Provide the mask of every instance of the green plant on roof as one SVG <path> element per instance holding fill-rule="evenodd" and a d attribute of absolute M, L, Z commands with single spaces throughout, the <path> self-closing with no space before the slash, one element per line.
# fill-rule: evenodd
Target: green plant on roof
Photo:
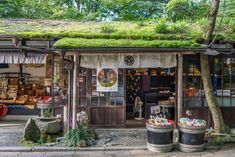
<path fill-rule="evenodd" d="M 194 41 L 192 40 L 137 40 L 117 39 L 93 39 L 75 38 L 64 38 L 59 40 L 53 45 L 57 48 L 79 48 L 98 47 L 133 47 L 160 48 L 201 48 L 202 46 Z"/>
<path fill-rule="evenodd" d="M 168 26 L 165 20 L 159 20 L 159 21 L 156 25 L 154 29 L 155 31 L 155 33 L 160 33 L 158 34 L 164 33 L 162 34 L 167 33 L 168 33 L 167 26 L 168 28 Z"/>
<path fill-rule="evenodd" d="M 112 33 L 116 31 L 115 27 L 114 26 L 109 24 L 104 24 L 106 25 L 102 25 L 100 29 L 102 33 Z"/>
<path fill-rule="evenodd" d="M 155 33 L 166 34 L 164 33 L 175 34 L 185 34 L 190 33 L 190 29 L 188 23 L 185 21 L 174 22 L 174 23 L 166 21 L 167 20 L 162 19 L 160 20 L 159 20 L 154 29 L 155 31 Z"/>
<path fill-rule="evenodd" d="M 167 29 L 169 34 L 170 33 L 175 33 L 173 34 L 182 33 L 189 33 L 189 26 L 187 22 L 185 21 L 181 21 L 179 22 L 168 24 Z"/>

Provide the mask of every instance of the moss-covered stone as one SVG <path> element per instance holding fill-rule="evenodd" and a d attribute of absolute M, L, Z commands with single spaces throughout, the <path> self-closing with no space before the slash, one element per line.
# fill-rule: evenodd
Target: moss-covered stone
<path fill-rule="evenodd" d="M 31 141 L 34 142 L 38 142 L 40 139 L 40 131 L 35 122 L 31 117 L 27 122 L 25 128 L 24 127 L 24 132 L 23 136 L 25 140 Z"/>
<path fill-rule="evenodd" d="M 40 144 L 49 143 L 56 142 L 56 140 L 57 138 L 62 136 L 60 133 L 56 134 L 52 134 L 48 135 L 50 134 L 41 133 L 41 136 L 39 142 Z"/>

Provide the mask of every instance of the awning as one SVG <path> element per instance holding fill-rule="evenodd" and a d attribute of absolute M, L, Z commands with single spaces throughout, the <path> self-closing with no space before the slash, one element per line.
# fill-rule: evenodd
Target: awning
<path fill-rule="evenodd" d="M 81 55 L 81 66 L 87 68 L 155 68 L 159 67 L 164 68 L 172 67 L 176 67 L 177 64 L 176 55 L 175 53 L 168 53 L 160 54 L 162 53 L 150 54 L 131 54 L 125 53 L 127 54 L 123 54 L 119 53 L 121 54 L 106 55 L 108 54 L 88 55 Z"/>
<path fill-rule="evenodd" d="M 4 53 L 0 53 L 0 63 L 9 64 L 45 64 L 46 62 L 47 54 L 28 53 L 27 51 L 27 53 L 17 52 L 6 52 Z"/>

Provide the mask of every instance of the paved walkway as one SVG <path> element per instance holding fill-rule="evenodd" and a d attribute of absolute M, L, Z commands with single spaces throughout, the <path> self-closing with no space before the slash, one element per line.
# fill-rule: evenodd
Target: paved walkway
<path fill-rule="evenodd" d="M 96 129 L 96 133 L 98 134 L 98 139 L 96 143 L 93 147 L 110 147 L 114 146 L 118 147 L 118 146 L 122 147 L 129 146 L 142 146 L 146 144 L 146 129 L 144 128 L 140 128 L 138 129 Z M 0 121 L 0 147 L 21 146 L 20 141 L 22 139 L 23 135 L 23 129 L 25 125 L 26 122 L 22 121 L 15 122 L 11 121 L 3 122 L 5 121 Z M 55 145 L 52 147 L 64 146 L 60 143 Z"/>
<path fill-rule="evenodd" d="M 22 147 L 20 144 L 20 140 L 22 139 L 23 129 L 26 122 L 4 122 L 0 121 L 0 157 L 63 157 L 101 157 L 105 157 L 103 156 L 112 157 L 126 157 L 130 156 L 137 157 L 149 157 L 153 156 L 166 157 L 201 157 L 235 157 L 235 144 L 228 144 L 224 145 L 222 149 L 207 149 L 202 152 L 194 153 L 183 153 L 176 150 L 168 153 L 153 153 L 146 150 L 146 131 L 144 128 L 134 129 L 97 129 L 96 132 L 98 133 L 99 139 L 95 146 L 86 148 L 81 150 L 75 149 L 71 149 L 67 147 L 61 147 L 61 144 L 50 147 L 31 147 Z M 13 147 L 16 151 L 11 151 Z"/>
<path fill-rule="evenodd" d="M 0 147 L 5 146 L 3 147 L 10 146 L 20 146 L 20 140 L 22 139 L 23 133 L 23 129 L 25 125 L 26 122 L 24 121 L 16 121 L 18 122 L 12 121 L 0 121 Z"/>
<path fill-rule="evenodd" d="M 190 153 L 184 153 L 177 151 L 175 151 L 167 153 L 153 153 L 146 150 L 134 150 L 104 151 L 77 151 L 57 152 L 0 152 L 0 157 L 235 157 L 235 146 L 234 144 L 232 145 L 225 145 L 224 148 L 219 150 L 215 149 L 207 150 L 202 152 Z"/>

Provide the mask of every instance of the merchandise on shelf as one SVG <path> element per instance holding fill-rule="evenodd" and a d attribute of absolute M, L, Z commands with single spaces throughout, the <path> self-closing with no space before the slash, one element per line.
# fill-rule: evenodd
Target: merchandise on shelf
<path fill-rule="evenodd" d="M 197 119 L 184 118 L 180 118 L 180 122 L 178 122 L 182 125 L 191 126 L 206 126 L 206 121 L 205 120 Z"/>
<path fill-rule="evenodd" d="M 43 96 L 39 97 L 39 98 L 37 103 L 40 104 L 51 104 L 52 102 L 52 97 L 48 96 Z"/>

